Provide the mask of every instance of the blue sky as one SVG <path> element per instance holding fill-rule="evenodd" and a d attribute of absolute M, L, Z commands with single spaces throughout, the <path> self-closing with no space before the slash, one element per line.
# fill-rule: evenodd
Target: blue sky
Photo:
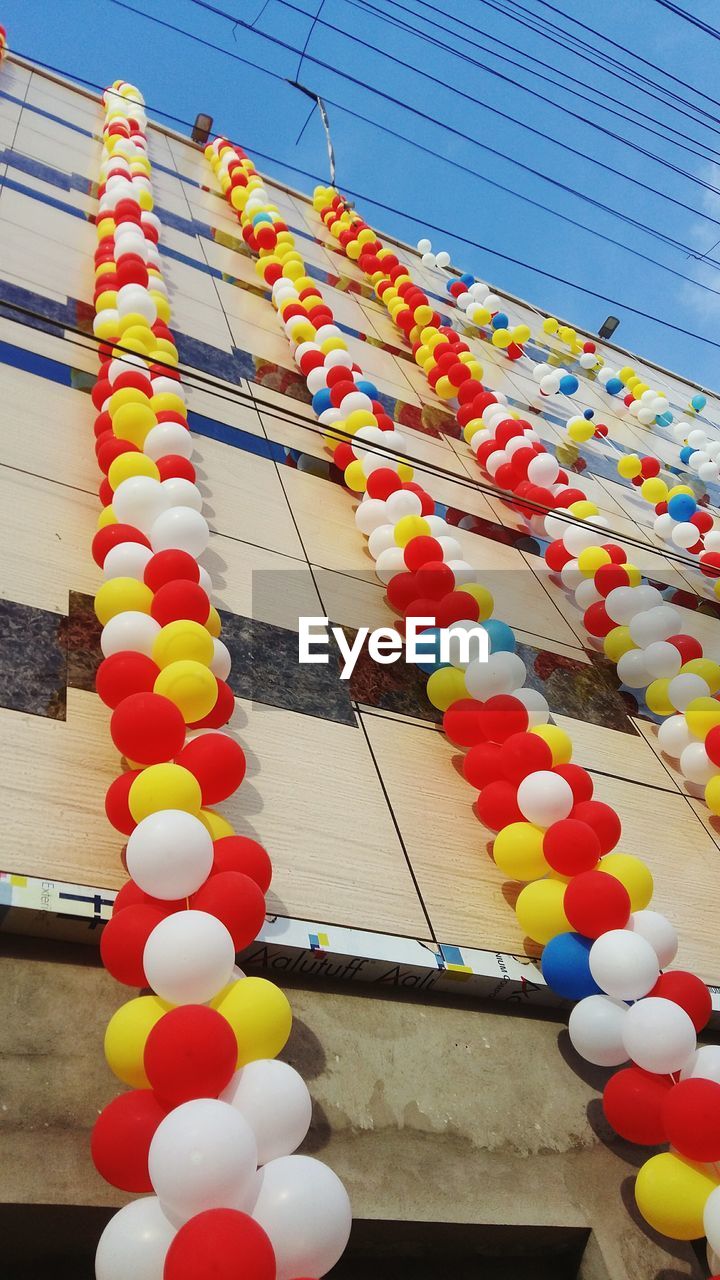
<path fill-rule="evenodd" d="M 617 337 L 628 348 L 713 388 L 720 388 L 720 347 L 687 335 L 694 333 L 720 344 L 720 245 L 702 262 L 687 253 L 705 254 L 720 236 L 720 43 L 651 0 L 586 0 L 585 5 L 552 0 L 556 13 L 538 0 L 446 0 L 442 5 L 402 0 L 324 0 L 301 67 L 300 81 L 337 105 L 328 105 L 341 189 L 359 193 L 355 204 L 371 223 L 414 243 L 431 222 L 456 234 L 429 233 L 434 248 L 448 248 L 456 265 L 593 331 L 611 310 L 622 318 Z M 189 1 L 127 0 L 137 15 L 107 0 L 3 0 L 1 15 L 12 49 L 99 84 L 121 76 L 139 84 L 149 105 L 191 122 L 199 110 L 213 114 L 216 128 L 244 146 L 267 171 L 308 192 L 314 183 L 291 165 L 327 181 L 326 144 L 316 112 L 297 143 L 310 104 L 301 94 L 259 68 L 294 80 L 318 0 L 212 0 L 255 28 L 249 32 Z M 248 60 L 250 67 L 155 24 L 142 15 L 160 17 Z M 614 306 L 496 255 L 490 249 L 613 299 Z M 688 11 L 712 25 L 718 11 L 712 0 L 683 0 Z M 591 46 L 584 59 L 565 48 L 549 24 Z M 629 84 L 613 75 L 607 57 L 619 60 Z M 661 234 L 662 240 L 606 210 L 611 209 Z M 620 134 L 648 155 L 598 131 Z M 413 28 L 417 35 L 387 22 L 388 15 Z M 648 75 L 660 102 L 638 80 Z M 682 333 L 662 327 L 653 316 L 673 323 Z M 574 17 L 592 28 L 592 34 L 572 24 Z M 687 116 L 669 96 L 680 94 Z M 372 198 L 408 216 L 378 208 Z M 373 53 L 352 36 L 385 51 Z M 554 82 L 538 80 L 530 66 Z"/>

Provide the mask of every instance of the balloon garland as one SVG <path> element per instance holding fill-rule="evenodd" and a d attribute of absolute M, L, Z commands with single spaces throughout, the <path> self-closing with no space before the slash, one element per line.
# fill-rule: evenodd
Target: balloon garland
<path fill-rule="evenodd" d="M 130 878 L 120 891 L 101 939 L 101 959 L 114 978 L 130 987 L 151 989 L 118 1008 L 107 1028 L 104 1051 L 111 1070 L 128 1089 L 103 1109 L 92 1131 L 92 1157 L 101 1176 L 123 1191 L 143 1194 L 109 1220 L 95 1256 L 98 1280 L 199 1280 L 211 1274 L 221 1280 L 236 1278 L 239 1256 L 248 1280 L 284 1280 L 326 1274 L 347 1244 L 351 1215 L 345 1187 L 326 1164 L 295 1152 L 311 1124 L 311 1098 L 295 1069 L 275 1059 L 291 1033 L 291 1009 L 283 991 L 265 978 L 244 977 L 234 957 L 253 940 L 263 922 L 272 866 L 264 847 L 234 830 L 213 807 L 237 791 L 245 772 L 245 753 L 223 729 L 234 711 L 234 697 L 227 683 L 230 665 L 208 573 L 197 561 L 210 539 L 192 459 L 193 448 L 158 247 L 161 225 L 154 211 L 143 98 L 135 87 L 117 80 L 106 93 L 98 208 L 94 331 L 100 342 L 101 369 L 92 392 L 102 508 L 92 550 L 104 579 L 95 596 L 103 659 L 97 672 L 96 691 L 110 711 L 110 735 L 128 766 L 108 787 L 105 812 L 127 842 L 123 859 Z"/>
<path fill-rule="evenodd" d="M 569 735 L 548 723 L 549 711 L 543 695 L 524 688 L 525 670 L 511 628 L 493 616 L 493 599 L 461 556 L 461 548 L 400 455 L 404 439 L 388 419 L 359 366 L 352 361 L 330 309 L 307 272 L 294 240 L 246 153 L 220 138 L 205 149 L 221 188 L 235 211 L 294 353 L 349 490 L 363 496 L 355 514 L 393 608 L 406 616 L 433 616 L 437 626 L 428 629 L 428 697 L 444 714 L 444 729 L 453 743 L 465 749 L 464 774 L 477 791 L 479 817 L 495 833 L 494 858 L 503 873 L 525 883 L 515 907 L 522 929 L 543 946 L 542 973 L 557 993 L 577 1002 L 570 1017 L 570 1036 L 577 1051 L 589 1061 L 606 1067 L 632 1063 L 612 1077 L 605 1090 L 604 1110 L 619 1133 L 633 1142 L 671 1143 L 674 1149 L 649 1158 L 635 1182 L 637 1203 L 650 1224 L 675 1238 L 692 1239 L 706 1231 L 713 1248 L 720 1248 L 720 1174 L 711 1163 L 720 1157 L 720 1124 L 706 1127 L 704 1116 L 720 1114 L 720 1053 L 712 1047 L 697 1048 L 696 1035 L 709 1021 L 712 1000 L 705 984 L 689 971 L 666 970 L 677 952 L 677 936 L 669 920 L 649 908 L 654 882 L 640 858 L 617 851 L 622 825 L 612 807 L 594 799 L 591 775 L 572 762 Z M 486 432 L 484 446 L 493 452 L 514 442 L 509 458 L 524 450 L 525 483 L 544 492 L 560 472 L 530 427 L 509 418 L 500 398 L 481 386 L 482 369 L 455 332 L 443 327 L 431 303 L 396 257 L 334 191 L 316 190 L 315 207 L 350 259 L 357 261 L 420 360 L 440 397 L 460 401 L 458 419 L 468 433 Z M 628 623 L 642 616 L 643 643 L 657 632 L 656 604 L 618 547 L 596 556 L 593 541 L 576 549 L 592 587 L 604 568 L 605 597 L 624 586 Z M 451 648 L 451 662 L 442 664 L 436 644 L 443 629 L 453 636 L 480 620 L 490 640 L 489 662 L 466 661 Z M 564 504 L 576 518 L 585 495 L 569 493 Z M 681 657 L 689 637 L 676 637 L 661 641 Z"/>

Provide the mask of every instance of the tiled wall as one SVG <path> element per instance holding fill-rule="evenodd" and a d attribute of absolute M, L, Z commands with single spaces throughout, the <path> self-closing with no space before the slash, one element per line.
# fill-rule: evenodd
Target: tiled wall
<path fill-rule="evenodd" d="M 256 836 L 270 847 L 276 871 L 269 907 L 277 913 L 452 945 L 523 954 L 524 943 L 457 761 L 412 669 L 359 667 L 349 687 L 339 681 L 336 668 L 297 667 L 295 634 L 299 614 L 324 614 L 349 629 L 386 624 L 391 617 L 353 521 L 354 504 L 330 463 L 282 332 L 224 202 L 205 186 L 211 174 L 200 150 L 155 130 L 150 143 L 165 265 L 181 359 L 195 371 L 186 382 L 201 487 L 209 507 L 212 535 L 206 562 L 218 589 L 238 702 L 233 726 L 248 755 L 249 775 L 227 813 L 237 830 Z M 106 729 L 108 712 L 92 692 L 99 638 L 90 600 L 99 578 L 89 550 L 98 511 L 89 390 L 97 364 L 90 329 L 99 107 L 75 91 L 9 61 L 0 69 L 0 547 L 0 744 L 4 813 L 3 870 L 113 889 L 123 881 L 118 838 L 103 818 L 103 795 L 118 766 Z M 720 835 L 657 751 L 653 719 L 618 687 L 605 663 L 586 647 L 578 613 L 544 573 L 540 542 L 504 503 L 476 488 L 477 467 L 444 408 L 434 398 L 353 264 L 338 255 L 310 204 L 277 187 L 273 192 L 358 359 L 408 436 L 408 449 L 428 490 L 445 506 L 468 559 L 484 568 L 501 616 L 518 629 L 532 680 L 577 741 L 577 760 L 593 771 L 597 796 L 618 805 L 625 828 L 623 848 L 644 855 L 657 875 L 657 908 L 671 913 L 685 941 L 681 959 L 710 980 L 720 978 L 712 899 Z M 688 631 L 712 642 L 720 632 L 714 607 L 699 602 L 694 584 L 665 561 L 648 525 L 650 510 L 616 474 L 618 452 L 646 450 L 642 429 L 608 415 L 606 399 L 586 381 L 579 397 L 609 425 L 612 440 L 577 449 L 563 460 L 618 533 L 639 543 L 634 559 L 653 578 L 678 590 Z M 563 420 L 555 406 L 543 412 L 532 378 L 473 336 L 488 385 L 506 392 L 549 442 L 560 445 Z M 447 303 L 439 281 L 409 255 L 417 279 Z M 661 385 L 682 409 L 689 389 L 668 376 Z M 513 303 L 513 323 L 538 318 Z"/>

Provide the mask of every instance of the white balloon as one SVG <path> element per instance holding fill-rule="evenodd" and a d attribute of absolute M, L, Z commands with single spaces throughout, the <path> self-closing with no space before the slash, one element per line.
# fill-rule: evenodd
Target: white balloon
<path fill-rule="evenodd" d="M 563 543 L 572 556 L 578 556 L 581 551 L 598 544 L 599 536 L 596 530 L 578 525 L 567 525 L 562 537 Z M 597 517 L 594 523 L 598 523 Z"/>
<path fill-rule="evenodd" d="M 682 660 L 679 650 L 673 645 L 664 640 L 651 642 L 644 651 L 644 663 L 651 678 L 666 678 L 670 679 L 678 673 L 682 664 Z"/>
<path fill-rule="evenodd" d="M 199 1213 L 216 1208 L 247 1209 L 251 1203 L 257 1162 L 257 1149 L 254 1134 L 244 1117 L 226 1102 L 209 1098 L 201 1098 L 184 1103 L 170 1111 L 160 1123 L 151 1141 L 148 1158 L 148 1168 L 153 1187 L 166 1213 L 178 1226 Z"/>
<path fill-rule="evenodd" d="M 124 1206 L 109 1220 L 99 1240 L 95 1260 L 95 1280 L 127 1280 L 131 1275 L 134 1280 L 163 1280 L 164 1262 L 169 1247 L 176 1233 L 176 1229 L 162 1211 L 159 1200 L 154 1195 L 132 1201 Z"/>
<path fill-rule="evenodd" d="M 421 515 L 422 505 L 420 497 L 411 490 L 400 489 L 392 493 L 386 500 L 387 521 L 393 526 L 402 518 L 409 515 Z"/>
<path fill-rule="evenodd" d="M 130 875 L 144 892 L 163 900 L 187 898 L 198 890 L 210 874 L 213 862 L 213 840 L 201 821 L 190 813 L 174 809 L 163 809 L 151 814 L 140 821 L 129 837 L 126 850 L 127 869 Z"/>
<path fill-rule="evenodd" d="M 460 542 L 455 538 L 446 534 L 441 534 L 437 538 L 443 554 L 443 559 L 447 562 L 462 560 L 462 548 Z"/>
<path fill-rule="evenodd" d="M 548 374 L 544 375 L 539 384 L 541 392 L 548 396 L 555 394 L 559 391 L 561 376 L 556 370 Z"/>
<path fill-rule="evenodd" d="M 422 255 L 421 260 L 422 265 L 428 268 L 433 269 L 436 265 L 436 260 L 435 255 L 431 252 L 427 252 Z"/>
<path fill-rule="evenodd" d="M 440 251 L 436 256 L 436 262 L 438 267 L 445 268 L 449 266 L 451 261 L 450 254 L 446 251 Z"/>
<path fill-rule="evenodd" d="M 377 560 L 381 553 L 397 546 L 394 537 L 394 525 L 385 523 L 377 526 L 370 533 L 368 539 L 368 550 L 373 559 Z"/>
<path fill-rule="evenodd" d="M 568 1026 L 568 1030 L 572 1044 L 581 1057 L 595 1065 L 607 1067 L 620 1065 L 629 1058 L 622 1039 L 623 1024 L 629 1007 L 623 1002 L 606 995 L 590 995 L 580 1000 L 571 1011 Z"/>
<path fill-rule="evenodd" d="M 682 672 L 670 680 L 667 691 L 668 699 L 678 712 L 683 712 L 691 701 L 698 697 L 708 696 L 710 692 L 707 682 L 695 673 L 689 672 Z"/>
<path fill-rule="evenodd" d="M 700 537 L 700 533 L 697 527 L 690 522 L 678 522 L 674 527 L 671 534 L 672 541 L 678 547 L 686 549 L 697 543 Z"/>
<path fill-rule="evenodd" d="M 644 646 L 659 640 L 665 640 L 669 636 L 678 633 L 680 626 L 681 620 L 678 610 L 667 604 L 661 604 L 643 611 L 630 620 L 629 627 L 631 637 L 636 644 Z"/>
<path fill-rule="evenodd" d="M 476 582 L 479 572 L 466 561 L 461 559 L 448 559 L 446 555 L 445 561 L 454 574 L 456 589 L 466 584 Z M 443 543 L 451 540 L 449 539 L 443 539 Z"/>
<path fill-rule="evenodd" d="M 198 564 L 199 576 L 199 581 L 198 585 L 203 589 L 212 601 L 213 587 L 213 582 L 208 572 L 203 565 Z"/>
<path fill-rule="evenodd" d="M 207 548 L 210 532 L 207 522 L 202 514 L 188 507 L 171 507 L 155 520 L 149 532 L 150 540 L 154 551 L 170 549 L 178 549 L 186 551 L 196 558 Z"/>
<path fill-rule="evenodd" d="M 130 477 L 120 483 L 114 493 L 112 506 L 118 521 L 135 527 L 145 534 L 149 534 L 154 522 L 167 510 L 168 502 L 161 482 L 151 477 L 139 475 Z"/>
<path fill-rule="evenodd" d="M 704 536 L 704 542 L 705 550 L 710 551 L 720 551 L 720 529 L 710 529 Z"/>
<path fill-rule="evenodd" d="M 168 508 L 175 507 L 188 507 L 198 512 L 202 510 L 203 500 L 200 491 L 194 483 L 183 477 L 171 477 L 161 482 L 161 486 L 166 497 Z"/>
<path fill-rule="evenodd" d="M 705 1203 L 703 1215 L 703 1221 L 704 1231 L 708 1241 L 708 1248 L 716 1253 L 720 1252 L 720 1187 L 716 1187 L 710 1194 Z"/>
<path fill-rule="evenodd" d="M 508 693 L 524 681 L 526 670 L 523 662 L 518 655 L 502 651 L 489 656 L 487 662 L 475 660 L 468 664 L 465 674 L 465 684 L 470 696 L 482 700 L 501 693 Z"/>
<path fill-rule="evenodd" d="M 172 914 L 157 924 L 149 936 L 143 953 L 143 966 L 149 984 L 159 996 L 173 1004 L 206 1003 L 230 980 L 235 959 L 235 949 L 230 933 L 221 921 L 209 913 L 190 909 Z"/>
<path fill-rule="evenodd" d="M 681 1070 L 681 1079 L 708 1079 L 720 1083 L 720 1045 L 707 1044 L 699 1046 L 695 1053 Z"/>
<path fill-rule="evenodd" d="M 530 688 L 520 688 L 511 690 L 512 696 L 522 702 L 528 712 L 529 718 L 529 729 L 548 722 L 550 714 L 549 704 L 543 695 L 537 690 Z"/>
<path fill-rule="evenodd" d="M 265 1165 L 268 1161 L 293 1153 L 306 1136 L 312 1116 L 312 1101 L 304 1080 L 290 1065 L 277 1059 L 271 1060 L 260 1059 L 249 1063 L 237 1071 L 221 1096 L 221 1100 L 230 1103 L 245 1119 L 256 1137 L 258 1165 Z"/>
<path fill-rule="evenodd" d="M 629 688 L 645 688 L 651 682 L 644 659 L 644 651 L 639 648 L 629 650 L 620 657 L 617 664 L 617 672 L 619 680 Z"/>
<path fill-rule="evenodd" d="M 128 610 L 117 614 L 106 623 L 101 633 L 100 642 L 103 655 L 107 657 L 119 652 L 130 650 L 151 656 L 155 639 L 161 628 L 159 623 L 148 614 Z"/>
<path fill-rule="evenodd" d="M 210 669 L 217 678 L 227 681 L 229 675 L 231 670 L 231 656 L 227 647 L 222 640 L 213 637 L 213 657 L 210 663 Z"/>
<path fill-rule="evenodd" d="M 343 1253 L 349 1237 L 352 1218 L 350 1203 L 344 1186 L 336 1174 L 320 1161 L 301 1155 L 289 1155 L 271 1161 L 257 1172 L 254 1188 L 254 1204 L 250 1213 L 268 1235 L 275 1254 L 277 1266 L 277 1280 L 292 1280 L 299 1276 L 324 1276 L 335 1264 Z"/>
<path fill-rule="evenodd" d="M 569 784 L 563 777 L 548 770 L 539 770 L 527 775 L 519 785 L 517 793 L 517 804 L 525 819 L 539 826 L 546 827 L 569 816 L 575 802 L 573 793 Z"/>
<path fill-rule="evenodd" d="M 594 582 L 591 578 L 587 578 L 579 583 L 575 591 L 575 599 L 578 606 L 583 612 L 592 604 L 602 599 L 601 593 L 597 591 Z"/>
<path fill-rule="evenodd" d="M 679 759 L 683 751 L 691 740 L 691 736 L 684 715 L 675 715 L 668 717 L 658 728 L 658 742 L 662 751 L 673 759 Z"/>
<path fill-rule="evenodd" d="M 554 456 L 549 453 L 536 454 L 529 464 L 527 472 L 528 479 L 533 483 L 542 486 L 549 486 L 553 484 L 558 476 L 559 466 Z M 521 446 L 525 446 L 524 437 L 521 437 Z"/>
<path fill-rule="evenodd" d="M 417 249 L 420 254 L 425 254 L 431 252 L 431 241 L 426 238 L 422 238 L 417 243 Z"/>
<path fill-rule="evenodd" d="M 606 994 L 622 1000 L 637 1000 L 651 990 L 659 976 L 659 966 L 657 956 L 651 944 L 638 934 L 626 929 L 614 929 L 602 934 L 592 945 L 589 955 L 589 967 L 594 980 Z"/>
<path fill-rule="evenodd" d="M 152 555 L 152 550 L 137 542 L 123 542 L 111 547 L 105 558 L 102 571 L 104 580 L 120 577 L 129 577 L 143 582 L 144 569 Z"/>
<path fill-rule="evenodd" d="M 150 327 L 157 320 L 157 309 L 154 301 L 150 296 L 149 290 L 140 284 L 127 284 L 117 290 L 117 309 L 121 317 L 132 314 L 140 315 Z"/>
<path fill-rule="evenodd" d="M 386 585 L 396 574 L 405 571 L 406 567 L 402 548 L 394 545 L 382 551 L 378 556 L 375 567 L 376 576 Z"/>
<path fill-rule="evenodd" d="M 679 763 L 682 774 L 688 781 L 697 785 L 705 786 L 718 771 L 718 767 L 708 757 L 703 744 L 698 741 L 692 741 L 684 749 L 681 754 Z"/>
<path fill-rule="evenodd" d="M 643 909 L 631 914 L 626 928 L 648 941 L 657 955 L 660 968 L 665 969 L 670 965 L 675 957 L 678 947 L 678 937 L 675 928 L 665 916 L 653 910 Z"/>
<path fill-rule="evenodd" d="M 621 586 L 611 590 L 606 597 L 605 608 L 610 618 L 618 625 L 627 625 L 634 616 L 641 611 L 640 600 L 636 598 L 637 589 L 630 586 Z"/>
<path fill-rule="evenodd" d="M 691 1018 L 681 1006 L 665 998 L 649 996 L 645 999 L 640 999 L 629 1008 L 623 1029 L 623 1040 L 629 1056 L 635 1064 L 653 1073 L 664 1074 L 679 1071 L 686 1065 L 696 1049 L 696 1034 Z"/>
<path fill-rule="evenodd" d="M 169 421 L 159 423 L 148 432 L 143 445 L 143 452 L 149 457 L 156 461 L 160 458 L 169 455 L 179 456 L 189 459 L 193 452 L 193 441 L 190 431 L 177 422 Z"/>
<path fill-rule="evenodd" d="M 666 541 L 671 538 L 672 532 L 675 526 L 675 521 L 668 511 L 656 517 L 653 522 L 653 530 L 656 536 Z"/>
<path fill-rule="evenodd" d="M 376 499 L 368 499 L 360 503 L 355 513 L 355 523 L 359 530 L 368 536 L 383 525 L 387 526 L 387 517 L 384 500 Z"/>

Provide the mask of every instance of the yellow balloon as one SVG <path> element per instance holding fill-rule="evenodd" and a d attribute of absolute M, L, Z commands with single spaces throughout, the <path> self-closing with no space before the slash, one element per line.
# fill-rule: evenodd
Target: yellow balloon
<path fill-rule="evenodd" d="M 669 678 L 659 678 L 654 680 L 648 685 L 645 696 L 648 708 L 655 714 L 665 716 L 673 714 L 675 709 L 668 696 Z"/>
<path fill-rule="evenodd" d="M 161 670 L 155 681 L 154 688 L 155 692 L 169 698 L 178 707 L 187 723 L 192 724 L 208 715 L 217 701 L 218 689 L 216 678 L 205 664 L 190 659 L 172 662 Z"/>
<path fill-rule="evenodd" d="M 662 1152 L 651 1157 L 641 1168 L 636 1178 L 635 1197 L 640 1212 L 652 1228 L 673 1239 L 691 1240 L 704 1236 L 703 1213 L 708 1196 L 718 1184 L 718 1180 L 709 1174 L 706 1166 L 696 1164 L 670 1152 Z"/>
<path fill-rule="evenodd" d="M 603 639 L 603 649 L 606 656 L 616 664 L 623 654 L 636 647 L 631 637 L 628 625 L 615 626 Z"/>
<path fill-rule="evenodd" d="M 694 738 L 704 741 L 710 729 L 720 724 L 720 702 L 709 696 L 702 696 L 692 700 L 687 706 L 684 713 L 687 725 Z"/>
<path fill-rule="evenodd" d="M 513 340 L 511 333 L 507 328 L 494 329 L 490 343 L 498 348 L 503 349 L 507 349 L 511 344 Z"/>
<path fill-rule="evenodd" d="M 577 443 L 583 443 L 592 438 L 595 429 L 593 423 L 583 419 L 571 421 L 567 427 L 567 432 L 570 439 Z"/>
<path fill-rule="evenodd" d="M 578 568 L 583 575 L 588 578 L 594 577 L 595 571 L 604 565 L 611 563 L 611 558 L 608 552 L 602 546 L 591 546 L 580 551 L 578 558 Z"/>
<path fill-rule="evenodd" d="M 712 695 L 720 690 L 720 665 L 709 658 L 702 657 L 687 661 L 680 669 L 680 673 L 691 673 L 696 674 L 706 681 Z"/>
<path fill-rule="evenodd" d="M 97 528 L 98 530 L 112 524 L 119 523 L 111 505 L 107 505 L 100 513 L 97 520 Z"/>
<path fill-rule="evenodd" d="M 227 819 L 213 810 L 209 809 L 201 809 L 197 816 L 206 828 L 214 841 L 235 834 L 234 829 Z"/>
<path fill-rule="evenodd" d="M 108 480 L 113 490 L 117 489 L 120 483 L 129 478 L 136 476 L 147 476 L 160 481 L 160 473 L 155 461 L 144 454 L 139 452 L 127 452 L 120 455 L 113 460 L 108 470 Z"/>
<path fill-rule="evenodd" d="M 543 322 L 542 327 L 544 332 L 551 335 L 557 333 L 559 326 L 558 321 L 553 317 L 547 317 Z"/>
<path fill-rule="evenodd" d="M 619 852 L 611 852 L 600 859 L 597 869 L 611 875 L 622 883 L 627 890 L 630 898 L 632 912 L 645 909 L 651 901 L 654 886 L 653 877 L 646 863 L 636 856 Z"/>
<path fill-rule="evenodd" d="M 360 493 L 365 491 L 367 482 L 361 463 L 357 460 L 353 460 L 345 469 L 344 474 L 344 480 L 348 487 L 354 492 Z"/>
<path fill-rule="evenodd" d="M 480 611 L 478 621 L 483 622 L 491 618 L 494 607 L 494 600 L 490 591 L 485 587 L 475 583 L 466 583 L 457 588 L 459 591 L 464 592 L 471 596 L 477 603 Z"/>
<path fill-rule="evenodd" d="M 397 466 L 397 472 L 399 479 L 403 482 L 408 482 L 412 480 L 414 475 L 414 469 L 408 462 L 400 462 Z"/>
<path fill-rule="evenodd" d="M 96 593 L 94 604 L 95 614 L 103 627 L 111 618 L 127 610 L 149 614 L 154 593 L 143 583 L 131 577 L 117 577 L 104 582 Z"/>
<path fill-rule="evenodd" d="M 420 515 L 408 515 L 401 518 L 394 526 L 393 534 L 396 545 L 403 548 L 414 538 L 429 535 L 431 531 L 429 523 Z"/>
<path fill-rule="evenodd" d="M 640 489 L 642 497 L 649 503 L 654 505 L 667 500 L 668 490 L 666 483 L 659 477 L 652 477 L 645 480 Z"/>
<path fill-rule="evenodd" d="M 443 712 L 455 702 L 469 697 L 465 682 L 464 671 L 448 666 L 436 670 L 429 676 L 426 688 L 427 696 L 432 705 Z"/>
<path fill-rule="evenodd" d="M 196 777 L 187 769 L 175 763 L 160 763 L 145 768 L 131 785 L 128 797 L 129 809 L 135 821 L 139 822 L 151 814 L 164 809 L 182 810 L 195 816 L 199 814 L 202 802 L 201 789 Z"/>
<path fill-rule="evenodd" d="M 184 400 L 177 394 L 170 392 L 163 392 L 151 396 L 150 403 L 151 407 L 156 414 L 162 412 L 175 412 L 185 417 L 187 412 Z"/>
<path fill-rule="evenodd" d="M 457 394 L 457 389 L 446 375 L 442 375 L 435 384 L 435 392 L 440 398 L 448 400 L 453 398 Z"/>
<path fill-rule="evenodd" d="M 599 514 L 599 509 L 596 504 L 586 499 L 584 500 L 579 500 L 571 504 L 568 509 L 569 513 L 575 517 L 583 520 L 591 518 Z"/>
<path fill-rule="evenodd" d="M 525 886 L 518 897 L 515 907 L 516 915 L 521 928 L 527 936 L 536 942 L 544 945 L 558 934 L 572 931 L 572 927 L 566 916 L 563 905 L 566 885 L 561 881 L 552 879 L 541 879 Z"/>
<path fill-rule="evenodd" d="M 529 326 L 525 324 L 521 324 L 512 329 L 512 341 L 518 344 L 522 344 L 528 341 L 531 337 L 531 330 Z"/>
<path fill-rule="evenodd" d="M 568 763 L 572 757 L 572 741 L 567 733 L 555 725 L 545 724 L 533 727 L 530 731 L 543 739 L 551 749 L 553 765 Z"/>
<path fill-rule="evenodd" d="M 150 1088 L 150 1083 L 144 1069 L 144 1051 L 148 1035 L 159 1020 L 172 1006 L 155 995 L 145 995 L 128 1001 L 113 1014 L 107 1027 L 104 1042 L 105 1057 L 111 1070 L 120 1080 L 134 1088 Z"/>
<path fill-rule="evenodd" d="M 216 608 L 211 605 L 207 621 L 204 625 L 212 637 L 219 638 L 222 630 L 222 624 L 220 616 Z"/>
<path fill-rule="evenodd" d="M 710 779 L 706 785 L 705 790 L 705 799 L 709 809 L 715 815 L 720 815 L 720 772 Z"/>
<path fill-rule="evenodd" d="M 149 431 L 157 424 L 156 415 L 148 405 L 138 402 L 131 402 L 123 405 L 112 415 L 112 428 L 116 437 L 127 440 L 141 448 Z"/>
<path fill-rule="evenodd" d="M 624 478 L 631 479 L 639 475 L 642 469 L 642 464 L 640 458 L 636 455 L 632 454 L 621 457 L 617 464 L 617 470 L 619 475 Z"/>
<path fill-rule="evenodd" d="M 515 880 L 524 881 L 535 881 L 548 874 L 549 866 L 543 854 L 544 829 L 523 820 L 507 824 L 495 837 L 493 847 L 493 855 L 495 863 L 504 874 Z"/>
<path fill-rule="evenodd" d="M 355 409 L 348 414 L 345 423 L 345 428 L 348 433 L 353 434 L 361 428 L 365 426 L 378 426 L 377 416 L 369 410 L 365 409 Z M 338 422 L 335 426 L 342 426 L 342 423 Z"/>
<path fill-rule="evenodd" d="M 206 627 L 193 621 L 180 619 L 172 622 L 161 628 L 153 643 L 152 658 L 161 669 L 173 663 L 183 660 L 189 660 L 209 665 L 213 658 L 214 650 L 212 639 Z"/>
<path fill-rule="evenodd" d="M 248 977 L 238 980 L 225 989 L 211 1002 L 211 1006 L 226 1018 L 236 1035 L 238 1042 L 238 1068 L 252 1061 L 275 1058 L 287 1042 L 292 1024 L 292 1013 L 287 997 L 275 984 L 264 978 Z"/>

